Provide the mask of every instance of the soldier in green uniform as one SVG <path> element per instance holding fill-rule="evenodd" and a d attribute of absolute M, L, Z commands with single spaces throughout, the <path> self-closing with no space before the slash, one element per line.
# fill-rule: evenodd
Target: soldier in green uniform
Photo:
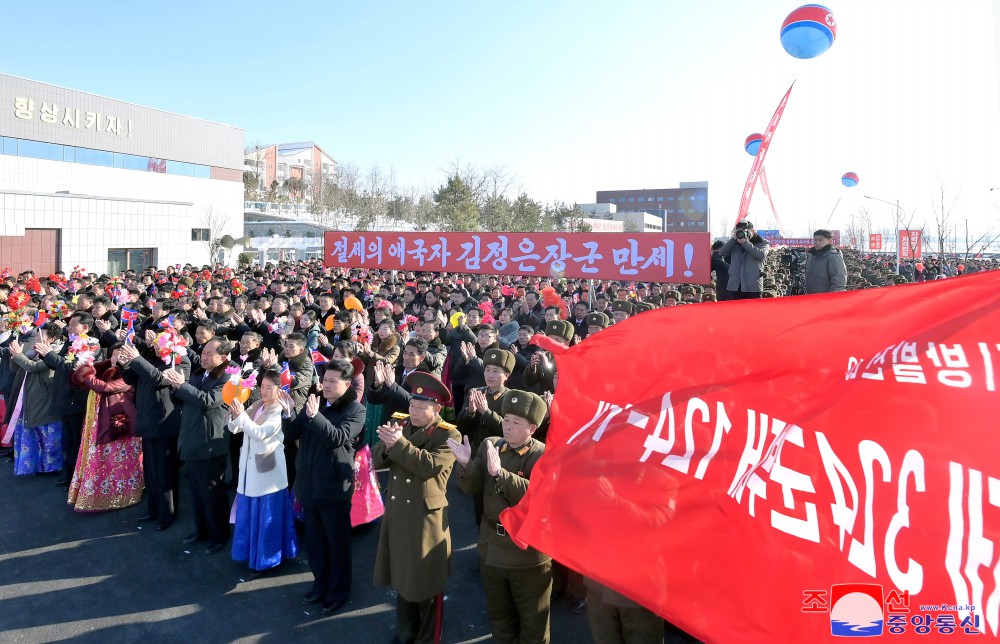
<path fill-rule="evenodd" d="M 465 404 L 457 417 L 456 424 L 460 433 L 469 438 L 474 454 L 478 450 L 484 439 L 490 436 L 502 436 L 502 422 L 501 407 L 503 397 L 507 390 L 505 384 L 515 366 L 515 357 L 513 353 L 502 349 L 489 349 L 483 355 L 485 387 L 471 389 L 467 394 Z M 473 494 L 474 513 L 477 526 L 481 523 L 483 512 L 483 495 Z"/>
<path fill-rule="evenodd" d="M 609 327 L 611 323 L 607 315 L 599 312 L 593 312 L 587 315 L 586 321 L 588 328 L 588 338 L 603 330 Z"/>
<path fill-rule="evenodd" d="M 482 493 L 484 498 L 484 513 L 478 545 L 483 583 L 486 591 L 487 609 L 494 641 L 500 644 L 548 644 L 550 635 L 550 598 L 552 587 L 552 563 L 550 557 L 530 547 L 523 551 L 511 540 L 500 520 L 500 514 L 509 507 L 515 506 L 526 493 L 533 467 L 544 452 L 544 444 L 534 439 L 533 434 L 547 413 L 547 404 L 539 395 L 519 390 L 508 390 L 503 399 L 503 438 L 488 437 L 474 455 L 468 437 L 461 443 L 449 438 L 448 445 L 460 466 L 460 487 L 469 494 Z"/>
<path fill-rule="evenodd" d="M 413 372 L 407 379 L 410 389 L 409 414 L 393 414 L 391 422 L 377 428 L 379 440 L 372 450 L 373 464 L 375 469 L 389 468 L 385 505 L 375 566 L 374 585 L 392 585 L 398 593 L 396 610 L 397 624 L 396 638 L 401 642 L 440 643 L 443 612 L 442 594 L 450 569 L 451 542 L 447 510 L 446 486 L 456 460 L 448 445 L 448 440 L 461 440 L 456 427 L 440 420 L 441 406 L 452 401 L 446 385 L 429 373 Z"/>
<path fill-rule="evenodd" d="M 614 301 L 612 304 L 612 310 L 613 322 L 617 324 L 629 318 L 634 312 L 633 306 L 629 301 L 620 299 Z"/>

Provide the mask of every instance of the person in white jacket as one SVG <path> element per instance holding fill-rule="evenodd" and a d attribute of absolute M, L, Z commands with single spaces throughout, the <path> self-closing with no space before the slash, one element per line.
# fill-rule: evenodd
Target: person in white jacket
<path fill-rule="evenodd" d="M 230 417 L 226 425 L 232 433 L 243 433 L 245 437 L 240 454 L 232 558 L 236 561 L 247 561 L 255 576 L 277 566 L 285 559 L 296 557 L 297 545 L 283 446 L 282 418 L 283 408 L 278 396 L 280 389 L 280 374 L 276 369 L 263 373 L 259 389 L 261 398 L 247 409 L 235 398 L 229 406 Z"/>

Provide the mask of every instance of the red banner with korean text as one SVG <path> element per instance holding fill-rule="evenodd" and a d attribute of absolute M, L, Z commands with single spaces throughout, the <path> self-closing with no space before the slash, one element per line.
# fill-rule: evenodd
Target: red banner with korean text
<path fill-rule="evenodd" d="M 922 231 L 901 229 L 898 232 L 899 255 L 900 259 L 922 259 Z"/>
<path fill-rule="evenodd" d="M 326 232 L 325 237 L 325 263 L 326 267 L 375 268 L 393 270 L 493 274 L 707 284 L 710 280 L 710 235 L 705 233 L 464 233 L 413 232 Z"/>
<path fill-rule="evenodd" d="M 882 235 L 877 233 L 869 234 L 869 250 L 874 251 L 882 251 Z"/>
<path fill-rule="evenodd" d="M 762 173 L 765 159 L 773 136 L 782 116 L 794 84 L 794 80 L 781 100 L 764 133 L 762 142 L 756 154 L 742 194 L 736 223 L 742 221 L 748 214 L 753 192 L 759 177 Z M 769 199 L 770 199 L 769 189 L 767 190 Z"/>
<path fill-rule="evenodd" d="M 1000 628 L 1000 444 L 995 427 L 1000 398 L 1000 271 L 922 284 L 825 295 L 692 305 L 641 314 L 565 350 L 536 339 L 555 352 L 559 378 L 543 457 L 534 469 L 526 498 L 500 516 L 510 535 L 646 606 L 697 637 L 710 642 L 832 642 L 832 634 L 895 634 L 901 640 L 917 640 L 923 635 L 980 631 L 995 639 Z"/>

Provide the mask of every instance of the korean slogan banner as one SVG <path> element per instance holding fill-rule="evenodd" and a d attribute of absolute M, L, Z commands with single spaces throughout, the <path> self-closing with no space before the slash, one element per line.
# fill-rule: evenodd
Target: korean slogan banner
<path fill-rule="evenodd" d="M 992 272 L 921 285 L 750 302 L 711 304 L 647 312 L 585 340 L 556 356 L 559 378 L 544 457 L 537 463 L 526 498 L 500 518 L 512 536 L 647 606 L 699 638 L 712 642 L 818 642 L 847 631 L 915 639 L 918 635 L 980 632 L 995 640 L 1000 629 L 1000 441 L 997 434 L 1000 369 L 1000 273 Z"/>
<path fill-rule="evenodd" d="M 710 235 L 706 233 L 453 233 L 419 232 L 405 233 L 383 232 L 354 233 L 326 232 L 325 237 L 326 267 L 372 267 L 393 270 L 524 275 L 531 276 L 563 276 L 573 278 L 619 279 L 681 283 L 708 283 L 710 279 Z"/>

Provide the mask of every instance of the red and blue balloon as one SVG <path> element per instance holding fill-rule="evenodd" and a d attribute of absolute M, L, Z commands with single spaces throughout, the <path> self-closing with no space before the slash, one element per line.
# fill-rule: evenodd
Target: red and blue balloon
<path fill-rule="evenodd" d="M 791 12 L 786 18 L 781 27 L 780 36 L 781 43 L 786 52 L 795 58 L 804 59 L 810 59 L 821 55 L 829 49 L 835 41 L 837 29 L 837 25 L 831 10 L 824 6 L 816 4 L 809 4 L 800 7 Z"/>
<path fill-rule="evenodd" d="M 849 187 L 854 187 L 858 185 L 859 181 L 859 177 L 857 173 L 853 172 L 847 172 L 842 176 L 841 181 L 844 186 Z"/>
<path fill-rule="evenodd" d="M 759 133 L 753 133 L 746 138 L 744 146 L 747 153 L 752 156 L 756 156 L 763 141 L 763 135 Z"/>

